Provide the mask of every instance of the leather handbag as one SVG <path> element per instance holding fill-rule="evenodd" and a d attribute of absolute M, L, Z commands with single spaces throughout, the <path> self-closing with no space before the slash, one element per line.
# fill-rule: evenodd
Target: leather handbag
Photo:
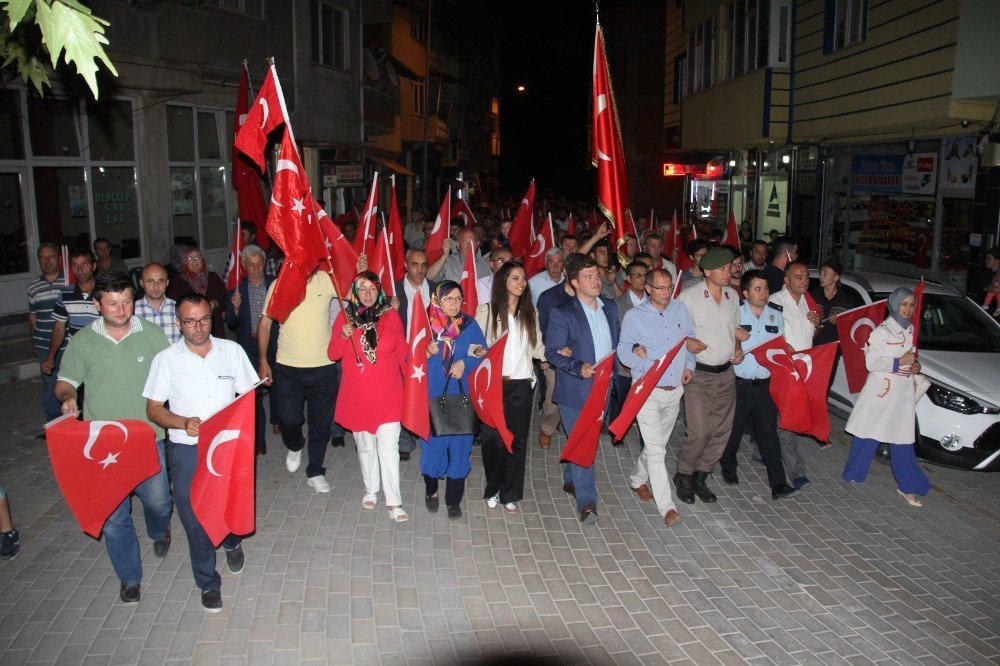
<path fill-rule="evenodd" d="M 459 394 L 451 394 L 447 393 L 452 378 L 449 374 L 441 396 L 429 398 L 431 433 L 436 436 L 459 435 L 474 435 L 479 433 L 479 421 L 471 400 L 466 394 L 459 379 Z"/>

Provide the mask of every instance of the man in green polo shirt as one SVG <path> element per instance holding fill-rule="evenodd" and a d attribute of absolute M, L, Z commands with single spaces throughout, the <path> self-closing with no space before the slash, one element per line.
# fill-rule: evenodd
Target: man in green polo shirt
<path fill-rule="evenodd" d="M 142 501 L 148 534 L 154 541 L 154 554 L 160 558 L 165 557 L 170 545 L 169 524 L 172 506 L 164 454 L 164 430 L 146 419 L 146 400 L 141 396 L 153 358 L 170 344 L 166 336 L 155 324 L 133 316 L 134 294 L 131 280 L 122 272 L 110 272 L 98 277 L 94 290 L 94 297 L 100 317 L 76 333 L 64 353 L 55 389 L 63 414 L 78 413 L 77 390 L 82 386 L 87 387 L 83 415 L 85 420 L 110 420 L 135 419 L 149 422 L 156 434 L 160 471 L 137 486 L 133 491 Z M 111 562 L 121 582 L 120 597 L 125 604 L 139 602 L 142 573 L 139 541 L 131 517 L 131 495 L 116 508 L 104 525 L 103 535 Z"/>

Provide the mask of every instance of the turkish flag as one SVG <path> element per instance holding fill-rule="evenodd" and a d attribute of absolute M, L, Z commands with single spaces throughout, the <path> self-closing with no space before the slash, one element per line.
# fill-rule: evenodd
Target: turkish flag
<path fill-rule="evenodd" d="M 482 422 L 497 431 L 509 453 L 513 454 L 513 435 L 507 426 L 503 405 L 503 396 L 502 377 L 504 352 L 507 341 L 507 332 L 496 340 L 471 376 L 469 384 L 470 396 L 477 414 Z"/>
<path fill-rule="evenodd" d="M 865 352 L 870 334 L 886 318 L 887 301 L 883 300 L 875 303 L 850 310 L 839 314 L 836 322 L 847 382 L 851 393 L 858 393 L 862 389 L 867 378 L 868 372 L 865 360 Z"/>
<path fill-rule="evenodd" d="M 455 200 L 452 206 L 452 217 L 460 217 L 463 219 L 465 228 L 469 228 L 477 223 L 473 213 L 467 202 L 462 197 Z"/>
<path fill-rule="evenodd" d="M 813 426 L 808 393 L 792 361 L 793 352 L 782 334 L 750 350 L 759 364 L 771 372 L 770 393 L 778 409 L 780 419 L 778 427 L 795 432 L 806 432 Z"/>
<path fill-rule="evenodd" d="M 395 279 L 390 252 L 388 233 L 384 229 L 378 235 L 374 249 L 374 253 L 369 264 L 369 270 L 377 275 L 383 290 L 387 294 L 395 297 Z"/>
<path fill-rule="evenodd" d="M 597 169 L 597 196 L 599 209 L 611 223 L 613 244 L 619 256 L 619 262 L 624 264 L 626 259 L 623 247 L 628 230 L 626 217 L 630 217 L 628 188 L 626 169 L 616 106 L 611 85 L 606 59 L 603 31 L 598 23 L 595 34 L 593 81 L 593 114 L 592 163 Z"/>
<path fill-rule="evenodd" d="M 811 436 L 823 442 L 829 441 L 830 431 L 830 422 L 827 404 L 829 381 L 836 355 L 837 343 L 832 342 L 791 354 L 792 362 L 800 381 L 805 387 L 808 397 L 809 411 L 812 423 L 808 430 L 796 431 Z"/>
<path fill-rule="evenodd" d="M 363 254 L 371 258 L 375 250 L 375 246 L 378 216 L 378 173 L 376 172 L 373 177 L 372 185 L 369 191 L 353 243 L 354 250 L 359 255 Z"/>
<path fill-rule="evenodd" d="M 925 281 L 922 278 L 913 291 L 915 298 L 915 309 L 912 317 L 913 331 L 913 346 L 917 347 L 918 336 L 921 319 L 923 294 L 924 294 Z"/>
<path fill-rule="evenodd" d="M 535 181 L 532 179 L 516 213 L 508 236 L 513 256 L 517 261 L 527 256 L 531 249 L 533 233 L 532 221 L 535 193 Z"/>
<path fill-rule="evenodd" d="M 596 364 L 591 386 L 591 390 L 577 421 L 568 437 L 560 456 L 560 462 L 571 462 L 582 467 L 591 467 L 594 462 L 601 432 L 611 382 L 614 370 L 615 356 L 613 352 Z"/>
<path fill-rule="evenodd" d="M 576 235 L 576 229 L 575 220 L 572 213 L 570 213 L 567 222 L 566 233 L 572 235 Z"/>
<path fill-rule="evenodd" d="M 239 220 L 248 220 L 254 222 L 257 228 L 256 244 L 265 249 L 269 248 L 270 241 L 265 228 L 267 215 L 259 171 L 253 166 L 253 161 L 240 151 L 233 149 L 232 180 L 233 186 L 237 193 Z M 235 146 L 235 140 L 249 113 L 248 100 L 249 79 L 247 69 L 244 65 L 237 97 L 233 133 L 233 141 Z"/>
<path fill-rule="evenodd" d="M 408 351 L 404 381 L 401 425 L 426 441 L 430 435 L 429 406 L 429 396 L 426 376 L 427 366 L 427 347 L 431 337 L 431 333 L 426 310 L 420 292 L 416 291 L 414 297 L 412 314 L 409 321 L 410 330 L 408 342 Z"/>
<path fill-rule="evenodd" d="M 527 277 L 530 278 L 542 272 L 545 268 L 545 257 L 548 250 L 554 247 L 554 230 L 550 213 L 547 222 L 543 224 L 532 245 L 531 250 L 523 259 L 523 265 Z"/>
<path fill-rule="evenodd" d="M 304 298 L 306 282 L 320 260 L 328 258 L 317 216 L 321 210 L 309 192 L 309 182 L 289 132 L 285 132 L 275 175 L 267 226 L 272 239 L 281 247 L 286 256 L 268 305 L 266 316 L 283 323 L 288 315 Z"/>
<path fill-rule="evenodd" d="M 245 270 L 242 265 L 240 244 L 242 235 L 238 224 L 234 236 L 230 253 L 225 271 L 225 278 L 227 291 L 233 290 L 238 287 L 241 273 L 245 275 Z"/>
<path fill-rule="evenodd" d="M 235 147 L 254 162 L 260 172 L 264 171 L 266 162 L 264 152 L 268 142 L 268 137 L 277 127 L 288 122 L 284 99 L 274 65 L 269 68 L 263 84 L 236 137 Z M 290 133 L 286 131 L 286 137 Z"/>
<path fill-rule="evenodd" d="M 348 222 L 353 221 L 357 224 L 359 220 L 356 209 L 352 208 L 343 214 L 334 219 L 333 223 L 337 225 L 342 231 Z"/>
<path fill-rule="evenodd" d="M 739 234 L 735 219 L 734 213 L 730 210 L 727 227 L 720 243 L 721 246 L 727 246 L 739 253 L 741 251 L 740 244 Z"/>
<path fill-rule="evenodd" d="M 57 482 L 76 520 L 85 533 L 95 538 L 99 538 L 106 520 L 120 503 L 142 482 L 161 471 L 154 429 L 146 422 L 138 420 L 100 421 L 83 421 L 67 416 L 55 420 L 46 425 L 45 434 L 50 458 Z"/>
<path fill-rule="evenodd" d="M 391 191 L 390 206 L 387 225 L 384 225 L 388 233 L 389 253 L 393 276 L 402 276 L 405 271 L 405 250 L 403 240 L 403 227 L 397 203 L 397 199 L 394 174 L 391 178 Z"/>
<path fill-rule="evenodd" d="M 462 312 L 474 318 L 479 304 L 478 299 L 477 278 L 475 262 L 475 248 L 470 244 L 465 259 L 463 270 L 461 277 L 460 284 L 464 298 L 462 308 Z"/>
<path fill-rule="evenodd" d="M 192 508 L 199 522 L 214 545 L 218 546 L 229 534 L 246 535 L 255 530 L 255 414 L 254 389 L 250 389 L 214 415 L 201 423 L 198 438 L 198 464 L 192 480 L 190 494 Z"/>
<path fill-rule="evenodd" d="M 672 298 L 676 298 L 680 293 L 682 288 L 682 284 L 684 280 L 684 275 L 682 272 L 678 271 L 677 277 L 672 296 Z"/>
<path fill-rule="evenodd" d="M 335 276 L 338 291 L 341 295 L 348 293 L 355 276 L 358 259 L 358 255 L 339 227 L 321 208 L 318 213 L 320 228 L 333 270 L 332 280 Z M 326 272 L 330 273 L 330 264 L 324 259 L 320 264 Z"/>
<path fill-rule="evenodd" d="M 818 314 L 822 317 L 822 309 L 808 291 L 803 294 L 809 311 L 814 312 Z"/>
<path fill-rule="evenodd" d="M 684 337 L 652 366 L 633 384 L 617 418 L 609 425 L 609 429 L 619 441 L 624 437 L 639 411 L 687 339 Z"/>
<path fill-rule="evenodd" d="M 450 204 L 451 198 L 451 188 L 449 186 L 440 208 L 430 235 L 426 240 L 424 250 L 427 257 L 427 261 L 428 267 L 432 265 L 443 255 L 443 241 L 449 237 L 450 226 L 451 208 Z"/>

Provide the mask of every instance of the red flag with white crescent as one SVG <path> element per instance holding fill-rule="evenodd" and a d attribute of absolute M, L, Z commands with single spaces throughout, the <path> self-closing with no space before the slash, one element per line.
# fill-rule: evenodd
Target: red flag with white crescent
<path fill-rule="evenodd" d="M 55 477 L 67 503 L 82 530 L 94 538 L 99 538 L 106 520 L 122 501 L 142 482 L 161 471 L 154 430 L 147 422 L 137 420 L 101 421 L 79 421 L 69 415 L 55 420 L 46 425 L 45 434 L 49 454 Z"/>
<path fill-rule="evenodd" d="M 792 360 L 793 351 L 782 334 L 750 350 L 760 365 L 771 372 L 769 391 L 779 411 L 779 428 L 796 432 L 804 432 L 812 428 L 812 419 L 809 403 L 809 397 L 805 386 L 801 381 Z"/>
<path fill-rule="evenodd" d="M 341 228 L 320 208 L 318 214 L 321 233 L 324 238 L 325 247 L 332 265 L 333 272 L 331 279 L 336 279 L 338 290 L 341 295 L 348 293 L 356 272 L 358 256 L 353 247 L 344 235 Z M 320 261 L 320 268 L 330 274 L 330 263 L 325 259 Z"/>
<path fill-rule="evenodd" d="M 808 291 L 803 294 L 806 302 L 807 308 L 810 312 L 814 312 L 822 316 L 822 309 Z"/>
<path fill-rule="evenodd" d="M 414 295 L 412 311 L 409 321 L 408 354 L 405 368 L 401 425 L 425 441 L 429 439 L 430 433 L 429 406 L 429 392 L 427 380 L 427 347 L 432 338 L 426 309 L 421 295 L 418 290 Z"/>
<path fill-rule="evenodd" d="M 554 245 L 554 229 L 550 213 L 547 220 L 542 226 L 533 243 L 530 252 L 526 254 L 523 260 L 523 264 L 526 275 L 529 279 L 534 276 L 545 270 L 545 258 L 546 254 Z"/>
<path fill-rule="evenodd" d="M 232 244 L 230 253 L 224 275 L 227 291 L 235 290 L 238 287 L 241 275 L 246 275 L 245 270 L 242 264 L 241 253 L 241 246 L 242 232 L 238 224 Z"/>
<path fill-rule="evenodd" d="M 392 274 L 398 278 L 405 273 L 405 250 L 403 240 L 403 226 L 398 208 L 394 174 L 391 178 L 391 191 L 388 221 L 385 227 L 388 233 L 389 252 L 392 270 Z"/>
<path fill-rule="evenodd" d="M 503 396 L 502 377 L 504 352 L 509 334 L 505 333 L 495 341 L 470 378 L 469 384 L 470 396 L 477 414 L 482 422 L 497 431 L 508 452 L 513 455 L 513 435 L 506 425 L 506 418 L 503 407 Z"/>
<path fill-rule="evenodd" d="M 531 250 L 533 233 L 533 216 L 535 193 L 535 182 L 533 178 L 516 212 L 508 236 L 513 257 L 520 262 Z"/>
<path fill-rule="evenodd" d="M 827 402 L 829 385 L 837 350 L 837 342 L 831 342 L 791 354 L 792 361 L 800 381 L 805 387 L 807 393 L 812 424 L 808 430 L 799 431 L 803 434 L 812 436 L 822 442 L 829 442 L 831 428 Z"/>
<path fill-rule="evenodd" d="M 460 284 L 464 299 L 462 306 L 462 312 L 474 318 L 479 304 L 478 299 L 477 278 L 475 257 L 476 251 L 471 243 L 466 254 L 463 271 L 461 275 Z"/>
<path fill-rule="evenodd" d="M 463 219 L 463 224 L 464 228 L 470 228 L 477 223 L 472 211 L 465 199 L 457 198 L 452 205 L 452 217 L 459 217 Z"/>
<path fill-rule="evenodd" d="M 740 244 L 739 234 L 735 219 L 734 213 L 730 210 L 727 227 L 720 243 L 721 246 L 727 246 L 739 253 L 741 249 Z"/>
<path fill-rule="evenodd" d="M 858 393 L 862 389 L 867 378 L 868 372 L 865 360 L 868 339 L 873 330 L 886 319 L 887 301 L 883 300 L 872 304 L 849 310 L 838 315 L 836 324 L 848 387 L 851 393 Z"/>
<path fill-rule="evenodd" d="M 192 480 L 190 494 L 192 509 L 209 538 L 216 547 L 230 534 L 245 535 L 255 531 L 255 389 L 251 389 L 212 416 L 201 423 L 198 438 L 198 463 Z"/>
<path fill-rule="evenodd" d="M 266 161 L 264 153 L 268 142 L 268 136 L 278 127 L 287 122 L 287 114 L 283 95 L 274 65 L 269 68 L 263 84 L 238 133 L 234 143 L 236 148 L 252 160 L 260 172 L 264 172 Z"/>
<path fill-rule="evenodd" d="M 626 236 L 629 232 L 626 218 L 630 216 L 628 187 L 625 162 L 616 106 L 606 59 L 603 31 L 598 23 L 595 34 L 592 111 L 593 115 L 592 162 L 597 169 L 597 199 L 600 210 L 611 223 L 613 244 L 618 254 L 619 261 L 623 266 L 627 261 L 624 248 Z"/>
<path fill-rule="evenodd" d="M 614 370 L 615 355 L 613 352 L 597 363 L 594 369 L 590 392 L 577 421 L 568 437 L 560 456 L 560 462 L 571 462 L 583 467 L 593 466 L 603 424 L 610 386 Z"/>
<path fill-rule="evenodd" d="M 685 342 L 687 338 L 685 336 L 652 366 L 633 384 L 617 418 L 610 424 L 608 429 L 615 435 L 618 440 L 622 439 L 635 419 L 638 412 L 645 403 L 662 376 L 671 364 Z"/>
<path fill-rule="evenodd" d="M 378 235 L 373 249 L 373 253 L 369 265 L 369 270 L 378 276 L 382 289 L 387 295 L 395 296 L 395 280 L 390 253 L 388 234 L 384 228 Z"/>
<path fill-rule="evenodd" d="M 375 246 L 378 216 L 378 173 L 375 172 L 372 183 L 353 242 L 353 246 L 358 255 L 364 254 L 371 259 L 375 250 Z"/>
<path fill-rule="evenodd" d="M 237 199 L 239 215 L 238 219 L 252 221 L 257 226 L 256 244 L 265 249 L 269 248 L 270 240 L 265 228 L 267 214 L 261 182 L 261 175 L 250 158 L 239 150 L 233 149 L 232 184 L 237 193 Z M 233 135 L 234 147 L 236 138 L 249 113 L 248 97 L 249 77 L 245 63 L 244 65 L 235 108 Z"/>
<path fill-rule="evenodd" d="M 424 250 L 427 257 L 427 261 L 428 267 L 432 265 L 443 255 L 443 241 L 449 237 L 451 212 L 451 190 L 450 185 L 443 199 L 430 235 L 426 240 Z"/>

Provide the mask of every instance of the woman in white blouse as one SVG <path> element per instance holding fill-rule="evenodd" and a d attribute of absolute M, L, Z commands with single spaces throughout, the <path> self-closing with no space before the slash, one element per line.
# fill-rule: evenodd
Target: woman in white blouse
<path fill-rule="evenodd" d="M 484 497 L 490 510 L 502 504 L 508 513 L 516 512 L 518 503 L 523 497 L 526 456 L 526 442 L 530 425 L 534 377 L 532 359 L 544 359 L 544 349 L 536 311 L 533 305 L 525 271 L 520 262 L 508 261 L 498 270 L 494 279 L 490 302 L 479 306 L 476 319 L 485 335 L 487 344 L 491 345 L 504 334 L 508 334 L 503 359 L 503 405 L 506 424 L 513 435 L 513 453 L 509 453 L 496 430 L 483 424 L 479 438 L 486 478 Z"/>

